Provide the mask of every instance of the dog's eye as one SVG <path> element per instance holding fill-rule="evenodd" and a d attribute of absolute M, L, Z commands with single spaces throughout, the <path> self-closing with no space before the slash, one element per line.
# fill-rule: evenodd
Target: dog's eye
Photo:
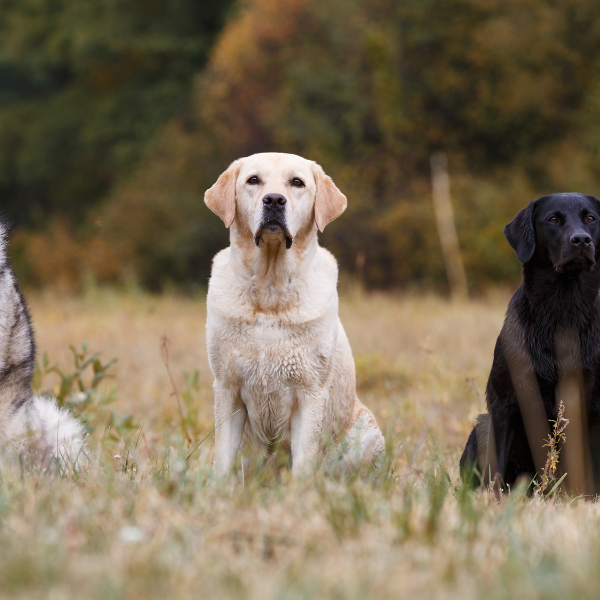
<path fill-rule="evenodd" d="M 256 176 L 251 176 L 247 181 L 248 184 L 252 185 L 256 185 L 260 183 L 259 178 Z"/>
<path fill-rule="evenodd" d="M 295 178 L 291 180 L 291 185 L 295 187 L 305 187 L 305 186 L 304 182 L 300 179 L 299 178 Z"/>
<path fill-rule="evenodd" d="M 592 215 L 591 214 L 586 217 L 586 221 L 587 223 L 591 223 L 595 221 L 597 219 Z"/>
<path fill-rule="evenodd" d="M 549 222 L 554 223 L 558 223 L 558 218 L 554 215 L 552 215 L 548 220 Z"/>

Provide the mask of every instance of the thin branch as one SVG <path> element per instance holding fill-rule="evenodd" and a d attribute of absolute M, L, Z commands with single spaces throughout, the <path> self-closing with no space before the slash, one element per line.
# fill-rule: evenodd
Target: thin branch
<path fill-rule="evenodd" d="M 184 435 L 191 444 L 192 440 L 186 426 L 182 406 L 181 399 L 172 374 L 169 363 L 169 351 L 170 341 L 166 335 L 163 335 L 161 339 L 161 356 L 169 377 L 177 402 L 178 409 L 179 411 L 181 424 Z"/>
<path fill-rule="evenodd" d="M 241 409 L 239 409 L 233 413 L 223 421 L 217 425 L 210 431 L 208 435 L 204 437 L 196 447 L 190 452 L 186 458 L 186 462 L 204 442 L 209 437 L 222 425 L 230 419 L 241 411 Z"/>

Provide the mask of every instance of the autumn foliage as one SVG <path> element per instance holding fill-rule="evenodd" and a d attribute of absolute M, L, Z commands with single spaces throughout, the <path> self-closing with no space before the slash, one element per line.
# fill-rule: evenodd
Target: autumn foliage
<path fill-rule="evenodd" d="M 373 288 L 417 286 L 445 289 L 446 282 L 433 213 L 429 162 L 432 153 L 441 150 L 448 154 L 459 240 L 471 290 L 518 277 L 519 266 L 502 234 L 503 225 L 530 199 L 550 192 L 575 191 L 600 195 L 600 25 L 594 0 L 343 0 L 250 0 L 237 4 L 185 99 L 185 109 L 166 118 L 147 143 L 132 169 L 122 170 L 83 219 L 70 221 L 68 234 L 49 227 L 30 227 L 20 238 L 21 265 L 37 273 L 37 282 L 52 283 L 51 269 L 36 250 L 36 239 L 70 235 L 74 244 L 94 249 L 79 268 L 104 282 L 132 278 L 153 290 L 168 285 L 205 285 L 211 256 L 228 241 L 222 223 L 203 206 L 202 194 L 234 158 L 261 151 L 293 152 L 318 161 L 349 198 L 348 211 L 328 228 L 321 240 L 339 258 L 343 272 L 357 275 L 357 257 L 363 284 Z M 61 264 L 60 252 L 74 252 L 67 245 L 49 243 L 45 261 Z"/>

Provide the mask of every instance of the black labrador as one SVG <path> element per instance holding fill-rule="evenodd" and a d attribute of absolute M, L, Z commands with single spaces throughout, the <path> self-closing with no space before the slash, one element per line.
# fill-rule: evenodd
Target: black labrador
<path fill-rule="evenodd" d="M 600 267 L 600 199 L 576 193 L 546 195 L 531 202 L 504 229 L 505 236 L 523 264 L 523 282 L 510 301 L 503 328 L 495 346 L 493 363 L 486 390 L 489 417 L 484 416 L 471 433 L 460 461 L 461 477 L 472 482 L 473 467 L 477 467 L 480 474 L 499 475 L 504 484 L 510 486 L 521 476 L 532 476 L 543 468 L 547 451 L 543 445 L 557 414 L 558 400 L 568 396 L 569 377 L 579 394 L 583 455 L 589 456 L 586 478 L 600 484 L 597 446 L 600 439 Z M 565 447 L 577 444 L 577 431 L 570 431 Z"/>

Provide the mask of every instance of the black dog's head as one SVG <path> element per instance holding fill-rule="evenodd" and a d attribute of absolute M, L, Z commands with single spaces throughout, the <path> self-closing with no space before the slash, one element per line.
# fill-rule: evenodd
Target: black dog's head
<path fill-rule="evenodd" d="M 524 209 L 520 211 L 504 230 L 505 236 L 517 253 L 519 260 L 523 263 L 527 263 L 536 257 L 544 261 L 548 261 L 557 272 L 563 272 L 567 270 L 591 270 L 597 262 L 600 245 L 600 200 L 592 196 L 575 193 L 565 193 L 545 196 L 533 201 Z"/>

